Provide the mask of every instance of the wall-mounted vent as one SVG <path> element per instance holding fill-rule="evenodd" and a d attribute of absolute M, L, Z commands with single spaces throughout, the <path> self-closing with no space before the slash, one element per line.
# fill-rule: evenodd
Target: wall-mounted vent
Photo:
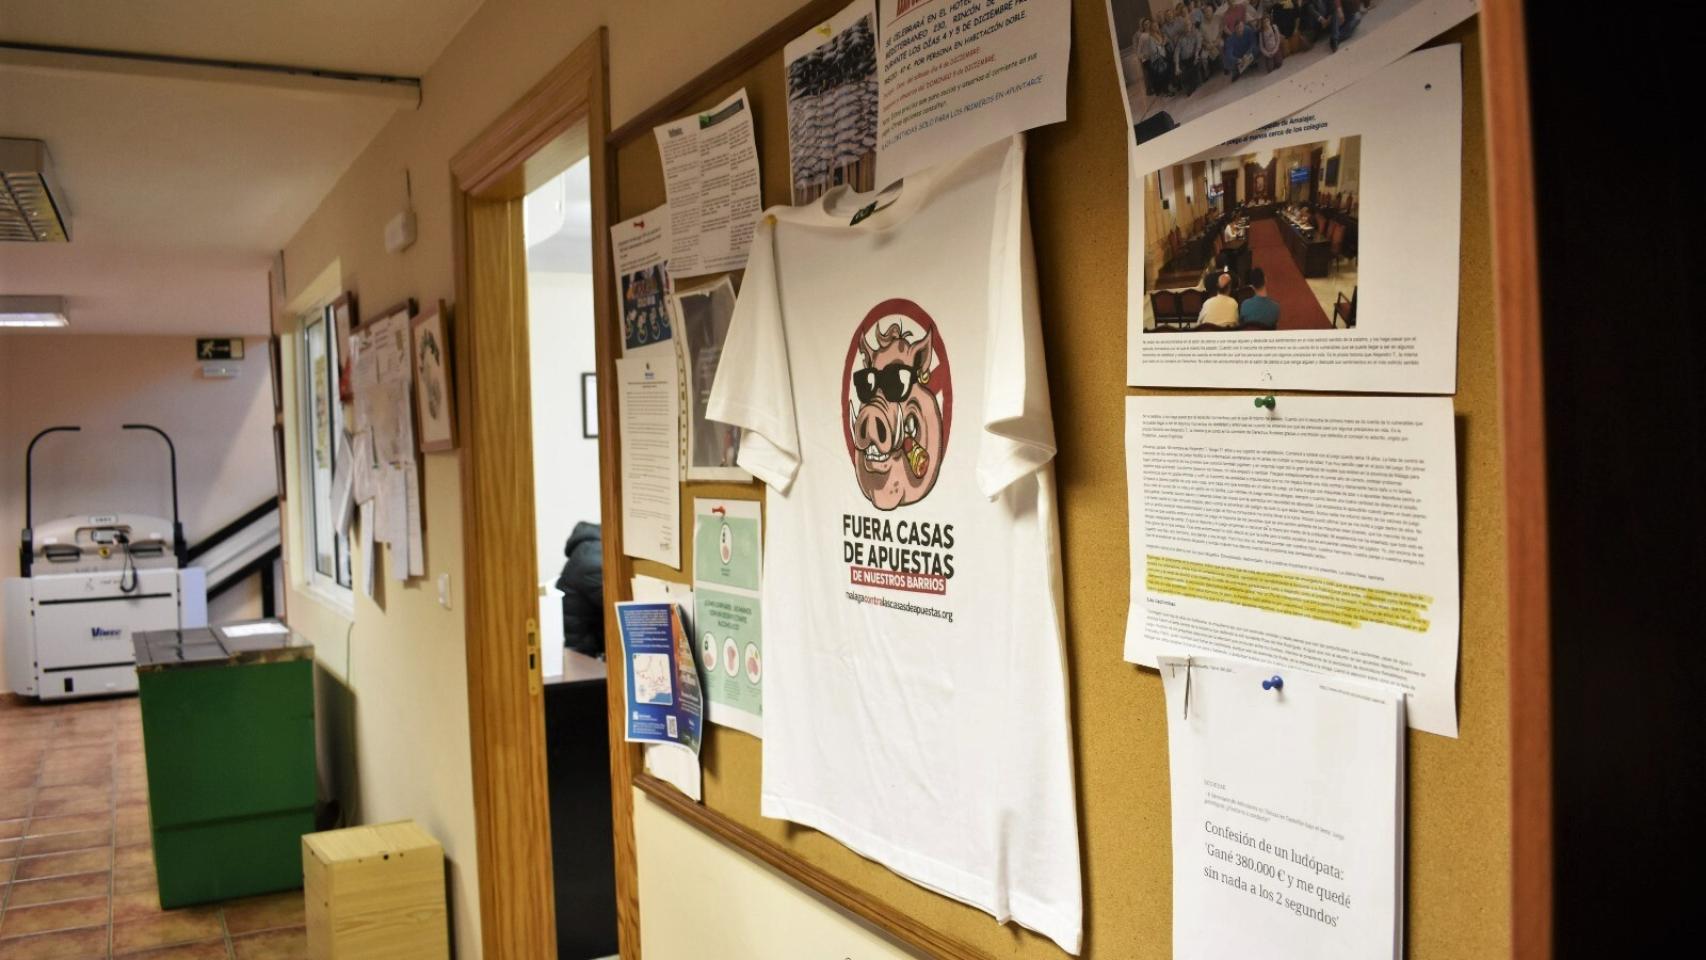
<path fill-rule="evenodd" d="M 0 138 L 0 241 L 41 242 L 66 242 L 69 238 L 63 196 L 56 193 L 50 173 L 46 144 L 37 140 Z"/>

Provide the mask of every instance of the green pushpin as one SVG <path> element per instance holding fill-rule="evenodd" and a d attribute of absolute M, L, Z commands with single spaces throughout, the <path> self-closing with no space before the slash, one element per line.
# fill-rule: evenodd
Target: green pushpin
<path fill-rule="evenodd" d="M 1270 395 L 1265 397 L 1258 397 L 1254 399 L 1254 405 L 1258 408 L 1265 408 L 1272 412 L 1276 406 L 1276 400 L 1274 396 Z"/>

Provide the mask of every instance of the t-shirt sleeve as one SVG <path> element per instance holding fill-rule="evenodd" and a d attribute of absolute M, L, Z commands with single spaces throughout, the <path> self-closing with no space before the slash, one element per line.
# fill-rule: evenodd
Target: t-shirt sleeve
<path fill-rule="evenodd" d="M 1025 140 L 1016 135 L 1005 159 L 993 232 L 989 295 L 990 330 L 985 361 L 985 404 L 978 470 L 979 490 L 992 499 L 1013 483 L 1041 468 L 1055 456 L 1056 448 L 1035 279 L 1035 269 L 1025 189 Z"/>
<path fill-rule="evenodd" d="M 801 463 L 787 346 L 775 266 L 775 223 L 768 214 L 755 229 L 742 289 L 736 303 L 707 408 L 707 419 L 744 428 L 736 464 L 785 494 Z"/>

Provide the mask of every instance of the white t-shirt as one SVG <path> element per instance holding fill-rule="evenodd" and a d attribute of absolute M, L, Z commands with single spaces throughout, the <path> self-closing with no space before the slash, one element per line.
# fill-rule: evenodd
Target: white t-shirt
<path fill-rule="evenodd" d="M 1052 465 L 1055 447 L 1024 195 L 1024 140 L 1017 136 L 906 180 L 891 203 L 853 224 L 872 197 L 836 189 L 808 207 L 774 209 L 758 230 L 706 415 L 746 428 L 738 463 L 770 485 L 762 626 L 766 641 L 762 814 L 812 826 L 922 885 L 1039 931 L 1076 954 L 1081 937 L 1081 887 L 1060 609 L 1059 561 Z"/>

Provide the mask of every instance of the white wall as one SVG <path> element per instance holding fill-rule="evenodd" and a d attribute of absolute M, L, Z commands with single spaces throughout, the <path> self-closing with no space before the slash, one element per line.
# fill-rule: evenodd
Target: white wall
<path fill-rule="evenodd" d="M 640 890 L 641 949 L 645 960 L 707 960 L 711 958 L 739 958 L 743 960 L 798 960 L 806 957 L 844 960 L 912 960 L 913 956 L 866 924 L 678 818 L 636 788 L 634 806 Z"/>
<path fill-rule="evenodd" d="M 239 378 L 221 380 L 202 379 L 191 337 L 84 335 L 60 332 L 14 332 L 0 335 L 0 541 L 0 577 L 18 575 L 17 543 L 25 518 L 24 489 L 25 449 L 34 434 L 48 425 L 82 425 L 83 432 L 44 438 L 35 457 L 35 517 L 38 522 L 77 513 L 129 511 L 171 518 L 169 461 L 165 445 L 154 434 L 120 429 L 122 423 L 151 423 L 170 433 L 177 447 L 181 519 L 192 544 L 276 494 L 270 366 L 266 339 L 247 339 Z M 226 620 L 260 615 L 258 584 L 252 579 L 209 605 L 210 620 Z"/>
<path fill-rule="evenodd" d="M 592 276 L 582 273 L 530 272 L 528 276 L 535 506 L 540 583 L 552 585 L 563 564 L 565 544 L 577 521 L 600 522 L 600 483 L 597 439 L 583 439 L 581 417 L 581 373 L 595 370 Z M 561 675 L 564 639 L 561 616 L 561 595 L 550 585 L 539 601 L 545 676 Z"/>

